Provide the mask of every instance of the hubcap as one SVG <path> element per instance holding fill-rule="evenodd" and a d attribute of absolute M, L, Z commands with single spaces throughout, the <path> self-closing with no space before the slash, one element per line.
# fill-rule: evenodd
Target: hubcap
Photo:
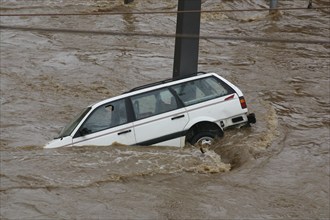
<path fill-rule="evenodd" d="M 197 146 L 204 147 L 211 146 L 214 140 L 213 138 L 209 137 L 203 137 L 199 139 L 196 143 Z"/>

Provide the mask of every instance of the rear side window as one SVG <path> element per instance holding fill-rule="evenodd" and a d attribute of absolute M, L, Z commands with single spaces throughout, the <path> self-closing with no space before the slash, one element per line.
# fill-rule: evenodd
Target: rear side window
<path fill-rule="evenodd" d="M 181 99 L 185 106 L 187 106 L 195 104 L 223 96 L 234 93 L 234 90 L 226 84 L 217 78 L 213 77 L 209 77 L 191 81 L 187 82 L 173 86 L 172 88 L 177 94 L 180 99 Z"/>
<path fill-rule="evenodd" d="M 142 119 L 145 118 L 170 111 L 174 110 L 178 108 L 178 104 L 174 96 L 169 90 L 168 88 L 164 88 L 164 89 L 157 90 L 137 95 L 131 98 L 135 115 L 136 120 Z"/>

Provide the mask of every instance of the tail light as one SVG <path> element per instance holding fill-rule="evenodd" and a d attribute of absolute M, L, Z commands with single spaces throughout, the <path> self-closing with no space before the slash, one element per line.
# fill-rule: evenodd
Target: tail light
<path fill-rule="evenodd" d="M 242 96 L 243 97 L 239 97 L 240 102 L 242 110 L 243 109 L 247 108 L 247 105 L 244 97 Z"/>

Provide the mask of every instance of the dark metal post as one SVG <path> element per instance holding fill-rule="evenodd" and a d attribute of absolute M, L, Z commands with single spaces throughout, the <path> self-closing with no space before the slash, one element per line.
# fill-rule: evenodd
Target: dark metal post
<path fill-rule="evenodd" d="M 197 12 L 178 13 L 177 16 L 176 33 L 174 58 L 173 73 L 173 77 L 176 77 L 184 75 L 191 74 L 197 72 L 198 66 L 199 39 L 200 27 L 200 22 L 201 12 L 200 14 L 201 6 L 201 0 L 178 0 L 178 11 L 195 11 Z M 192 38 L 184 37 L 180 37 L 180 35 L 193 35 L 198 37 Z"/>
<path fill-rule="evenodd" d="M 278 10 L 276 10 L 277 8 L 278 0 L 270 0 L 270 10 L 271 8 L 270 13 L 274 13 Z"/>
<path fill-rule="evenodd" d="M 134 1 L 135 0 L 124 0 L 124 4 L 128 4 Z"/>
<path fill-rule="evenodd" d="M 176 32 L 175 47 L 174 58 L 173 73 L 173 77 L 176 77 L 189 74 L 196 73 L 198 70 L 198 62 L 199 44 L 200 22 L 201 12 L 200 14 L 201 6 L 201 0 L 178 0 L 178 12 L 187 11 L 195 11 L 197 12 L 178 13 L 177 16 Z M 135 0 L 124 0 L 124 4 L 129 4 Z M 195 37 L 182 37 L 182 35 L 190 35 Z"/>

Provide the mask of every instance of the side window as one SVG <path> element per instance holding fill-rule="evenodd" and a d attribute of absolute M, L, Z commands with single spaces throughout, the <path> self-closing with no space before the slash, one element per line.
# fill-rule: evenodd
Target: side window
<path fill-rule="evenodd" d="M 228 86 L 223 83 L 222 83 L 218 80 L 216 78 L 210 77 L 211 78 L 206 78 L 205 83 L 206 87 L 211 90 L 211 93 L 217 96 L 224 96 L 235 92 Z"/>
<path fill-rule="evenodd" d="M 172 87 L 184 104 L 187 106 L 216 98 L 227 95 L 228 94 L 234 93 L 233 89 L 227 85 L 223 82 L 214 77 L 206 77 L 208 78 L 204 78 L 176 85 Z"/>
<path fill-rule="evenodd" d="M 196 82 L 195 81 L 191 81 L 189 82 L 183 83 L 172 87 L 182 101 L 186 106 L 193 104 L 197 97 L 199 97 L 203 95 L 203 92 L 196 86 Z"/>
<path fill-rule="evenodd" d="M 123 124 L 127 123 L 128 121 L 126 110 L 125 100 L 119 100 L 114 102 L 103 105 L 94 110 L 79 130 L 80 130 L 80 134 L 83 135 L 92 133 L 100 131 L 113 127 Z"/>
<path fill-rule="evenodd" d="M 179 106 L 173 94 L 166 88 L 167 89 L 163 89 L 145 93 L 135 96 L 131 98 L 136 119 L 138 120 L 141 119 L 155 115 L 167 112 L 175 109 Z"/>
<path fill-rule="evenodd" d="M 161 90 L 159 93 L 156 111 L 158 113 L 162 113 L 174 110 L 178 108 L 178 104 L 173 94 L 167 89 L 165 90 Z"/>

